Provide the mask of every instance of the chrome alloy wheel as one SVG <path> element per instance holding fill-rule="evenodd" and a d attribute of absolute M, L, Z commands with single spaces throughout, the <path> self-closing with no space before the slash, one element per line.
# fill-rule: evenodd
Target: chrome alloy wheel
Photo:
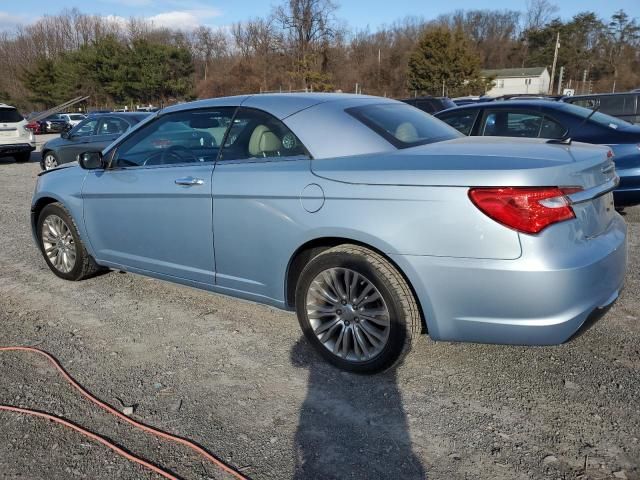
<path fill-rule="evenodd" d="M 324 346 L 336 356 L 354 362 L 365 362 L 375 357 L 382 352 L 388 341 L 390 328 L 390 318 L 389 311 L 381 294 L 371 281 L 361 274 L 347 268 L 330 268 L 317 275 L 311 283 L 306 296 L 306 310 L 309 321 L 315 335 Z"/>
<path fill-rule="evenodd" d="M 58 166 L 57 160 L 55 156 L 50 153 L 44 156 L 44 164 L 45 170 L 49 170 L 54 168 Z"/>
<path fill-rule="evenodd" d="M 76 261 L 76 246 L 70 229 L 63 219 L 53 214 L 46 217 L 42 225 L 41 235 L 44 252 L 52 265 L 59 271 L 63 273 L 68 273 L 74 268 Z"/>

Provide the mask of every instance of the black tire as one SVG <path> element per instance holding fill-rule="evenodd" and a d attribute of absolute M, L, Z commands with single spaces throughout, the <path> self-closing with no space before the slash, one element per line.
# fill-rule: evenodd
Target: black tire
<path fill-rule="evenodd" d="M 46 151 L 42 152 L 42 156 L 41 165 L 42 170 L 46 170 L 54 168 L 60 165 L 60 161 L 56 154 L 52 151 Z M 51 157 L 49 162 L 47 157 Z"/>
<path fill-rule="evenodd" d="M 37 235 L 39 247 L 47 264 L 54 274 L 63 279 L 73 281 L 78 281 L 91 276 L 101 270 L 87 251 L 79 236 L 76 224 L 66 208 L 60 203 L 51 203 L 44 207 L 39 216 L 37 223 Z M 60 218 L 69 230 L 71 234 L 75 248 L 75 262 L 71 270 L 67 272 L 62 271 L 54 265 L 45 252 L 43 237 L 43 226 L 46 219 L 51 216 L 56 216 Z"/>
<path fill-rule="evenodd" d="M 30 159 L 31 153 L 29 152 L 25 153 L 22 153 L 14 155 L 15 161 L 19 163 L 24 163 L 29 161 Z"/>
<path fill-rule="evenodd" d="M 411 290 L 404 278 L 392 264 L 381 255 L 361 246 L 349 244 L 344 244 L 324 251 L 310 260 L 301 273 L 296 288 L 296 309 L 299 322 L 306 337 L 323 357 L 340 369 L 353 372 L 368 374 L 380 372 L 399 364 L 410 349 L 413 341 L 422 332 L 422 322 L 417 303 Z M 382 351 L 370 359 L 359 361 L 352 361 L 335 354 L 321 342 L 314 332 L 307 311 L 307 295 L 313 281 L 324 271 L 335 268 L 353 271 L 364 277 L 378 290 L 386 305 L 389 315 L 390 325 L 387 339 Z"/>

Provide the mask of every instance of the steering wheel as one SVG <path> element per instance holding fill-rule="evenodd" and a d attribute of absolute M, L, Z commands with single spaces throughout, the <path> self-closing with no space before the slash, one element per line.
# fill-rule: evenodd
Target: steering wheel
<path fill-rule="evenodd" d="M 163 164 L 181 163 L 188 162 L 198 162 L 199 160 L 197 156 L 188 148 L 182 145 L 174 145 L 162 151 L 161 162 Z M 178 162 L 171 162 L 171 157 L 178 159 Z"/>
<path fill-rule="evenodd" d="M 153 154 L 148 157 L 142 165 L 164 165 L 189 162 L 199 162 L 199 160 L 190 149 L 181 145 L 174 145 Z M 174 161 L 171 160 L 173 157 Z"/>

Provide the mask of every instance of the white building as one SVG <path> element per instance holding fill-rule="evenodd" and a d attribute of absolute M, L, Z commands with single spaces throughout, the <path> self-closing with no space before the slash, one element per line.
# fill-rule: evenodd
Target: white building
<path fill-rule="evenodd" d="M 494 86 L 486 92 L 486 96 L 497 97 L 504 95 L 523 94 L 529 94 L 536 95 L 548 93 L 550 82 L 550 76 L 546 67 L 533 67 L 529 68 L 516 68 L 485 70 L 481 72 L 484 77 L 489 77 L 493 78 Z"/>

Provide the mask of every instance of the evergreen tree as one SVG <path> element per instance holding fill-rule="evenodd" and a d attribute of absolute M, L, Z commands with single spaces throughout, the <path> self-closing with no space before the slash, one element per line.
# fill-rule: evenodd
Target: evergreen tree
<path fill-rule="evenodd" d="M 93 43 L 51 59 L 43 58 L 38 61 L 33 68 L 24 73 L 24 83 L 32 93 L 30 100 L 48 107 L 54 106 L 78 95 L 89 95 L 93 103 L 99 104 L 148 103 L 165 102 L 169 99 L 191 99 L 193 64 L 190 52 L 185 48 L 142 40 L 135 40 L 129 45 L 114 36 L 106 36 Z"/>
<path fill-rule="evenodd" d="M 45 108 L 49 108 L 57 104 L 60 99 L 59 85 L 57 81 L 58 76 L 57 71 L 57 63 L 56 61 L 43 57 L 38 59 L 32 69 L 24 72 L 22 80 L 30 92 L 29 100 L 35 103 L 42 104 Z"/>
<path fill-rule="evenodd" d="M 457 29 L 453 32 L 445 26 L 426 30 L 409 59 L 408 66 L 408 87 L 410 91 L 435 95 L 441 95 L 444 87 L 445 95 L 454 96 L 484 93 L 491 83 L 490 79 L 483 79 L 480 72 L 480 64 L 478 56 L 470 47 L 461 29 Z"/>

